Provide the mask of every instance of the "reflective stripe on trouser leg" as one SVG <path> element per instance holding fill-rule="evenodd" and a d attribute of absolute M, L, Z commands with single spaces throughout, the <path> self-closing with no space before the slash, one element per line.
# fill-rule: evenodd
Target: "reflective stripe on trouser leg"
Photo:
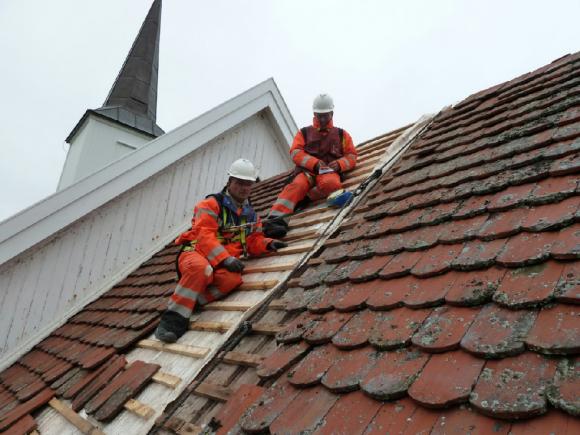
<path fill-rule="evenodd" d="M 180 279 L 173 294 L 170 299 L 168 306 L 168 310 L 176 312 L 185 317 L 189 317 L 194 309 L 197 303 L 207 303 L 207 298 L 204 293 L 207 287 L 213 280 L 213 269 L 206 258 L 195 251 L 188 251 L 181 254 L 178 261 L 178 265 L 181 275 Z"/>
<path fill-rule="evenodd" d="M 311 186 L 311 184 L 308 178 L 304 173 L 300 173 L 295 177 L 293 181 L 282 190 L 269 213 L 269 216 L 274 217 L 292 213 L 296 204 L 305 197 Z"/>
<path fill-rule="evenodd" d="M 219 299 L 223 297 L 239 286 L 242 282 L 241 274 L 237 273 L 231 272 L 224 268 L 213 269 L 208 262 L 202 255 L 195 251 L 182 253 L 179 260 L 179 266 L 182 276 L 169 303 L 168 310 L 174 311 L 185 317 L 189 317 L 195 308 L 196 303 L 203 305 L 214 300 Z M 203 289 L 198 291 L 191 289 Z"/>
<path fill-rule="evenodd" d="M 197 302 L 198 303 L 204 306 L 207 302 L 206 297 L 199 292 L 182 286 L 178 284 L 168 304 L 168 310 L 176 312 L 184 317 L 189 318 Z"/>

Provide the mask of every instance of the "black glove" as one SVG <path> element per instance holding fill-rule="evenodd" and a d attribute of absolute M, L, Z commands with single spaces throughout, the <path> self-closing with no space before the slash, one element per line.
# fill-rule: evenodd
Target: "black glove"
<path fill-rule="evenodd" d="M 276 251 L 280 249 L 284 248 L 288 246 L 288 244 L 282 241 L 278 240 L 273 240 L 268 244 L 267 249 L 270 251 Z"/>
<path fill-rule="evenodd" d="M 243 262 L 237 258 L 232 256 L 230 256 L 223 261 L 223 265 L 228 271 L 236 273 L 241 273 L 243 270 L 245 266 Z"/>

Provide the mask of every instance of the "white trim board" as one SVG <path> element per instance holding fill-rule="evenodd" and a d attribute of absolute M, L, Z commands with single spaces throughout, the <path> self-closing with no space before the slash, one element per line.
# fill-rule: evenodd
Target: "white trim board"
<path fill-rule="evenodd" d="M 273 124 L 275 132 L 280 138 L 280 143 L 290 145 L 294 135 L 298 128 L 287 107 L 273 79 L 270 78 L 222 104 L 158 138 L 96 172 L 0 223 L 0 264 L 4 264 L 36 244 L 46 239 L 95 209 L 148 178 L 159 171 L 226 132 L 258 112 L 265 111 Z M 292 164 L 286 148 L 282 154 L 287 156 L 289 165 Z M 192 137 L 196 140 L 187 142 L 194 145 L 187 145 L 185 139 Z"/>

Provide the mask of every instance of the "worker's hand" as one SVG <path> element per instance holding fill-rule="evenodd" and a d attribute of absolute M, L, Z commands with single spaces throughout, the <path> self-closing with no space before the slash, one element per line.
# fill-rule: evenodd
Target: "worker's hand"
<path fill-rule="evenodd" d="M 270 251 L 274 251 L 274 252 L 280 249 L 284 248 L 288 246 L 288 244 L 282 241 L 278 240 L 273 240 L 268 244 L 267 249 Z"/>
<path fill-rule="evenodd" d="M 341 169 L 339 163 L 336 161 L 331 161 L 328 165 L 332 170 L 338 173 L 342 170 Z"/>
<path fill-rule="evenodd" d="M 223 265 L 228 271 L 236 273 L 241 273 L 243 270 L 245 266 L 243 262 L 237 258 L 233 256 L 230 256 L 223 261 Z"/>
<path fill-rule="evenodd" d="M 334 172 L 334 170 L 332 169 L 323 162 L 319 162 L 316 167 L 317 169 L 315 173 L 319 175 L 330 173 Z"/>

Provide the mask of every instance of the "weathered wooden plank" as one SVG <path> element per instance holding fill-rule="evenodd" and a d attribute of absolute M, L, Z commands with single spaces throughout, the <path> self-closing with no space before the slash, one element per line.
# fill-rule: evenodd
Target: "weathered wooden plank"
<path fill-rule="evenodd" d="M 275 255 L 277 256 L 294 254 L 308 252 L 314 245 L 314 243 L 301 243 L 296 245 L 281 249 L 270 255 Z"/>
<path fill-rule="evenodd" d="M 357 206 L 355 210 L 354 211 L 355 214 L 358 214 L 365 213 L 371 209 L 371 207 L 367 204 L 362 204 L 364 205 Z"/>
<path fill-rule="evenodd" d="M 320 258 L 310 258 L 308 262 L 308 265 L 311 266 L 317 266 L 325 262 L 324 259 Z"/>
<path fill-rule="evenodd" d="M 330 221 L 334 217 L 336 213 L 331 213 L 333 214 L 316 215 L 308 219 L 291 220 L 289 227 L 291 229 L 301 228 L 321 223 Z"/>
<path fill-rule="evenodd" d="M 84 434 L 97 435 L 105 435 L 99 428 L 95 426 L 90 422 L 82 417 L 61 401 L 55 398 L 54 398 L 49 401 L 49 405 Z"/>
<path fill-rule="evenodd" d="M 303 231 L 299 231 L 288 233 L 288 235 L 282 240 L 286 241 L 289 241 L 302 239 L 311 238 L 317 236 L 319 228 L 315 228 L 313 229 L 308 229 Z"/>
<path fill-rule="evenodd" d="M 134 414 L 143 419 L 147 420 L 151 418 L 155 415 L 155 410 L 149 406 L 138 401 L 134 399 L 130 399 L 124 404 L 124 408 Z"/>
<path fill-rule="evenodd" d="M 260 265 L 256 265 L 246 266 L 243 273 L 246 274 L 257 273 L 274 272 L 278 272 L 292 270 L 295 266 L 296 262 L 291 262 L 289 263 L 280 264 Z"/>
<path fill-rule="evenodd" d="M 224 363 L 241 365 L 251 367 L 256 367 L 263 361 L 264 357 L 260 355 L 242 352 L 230 351 L 225 354 L 223 359 Z"/>
<path fill-rule="evenodd" d="M 274 287 L 278 284 L 279 280 L 264 280 L 262 281 L 255 281 L 243 282 L 237 290 L 242 291 L 266 290 Z"/>
<path fill-rule="evenodd" d="M 199 321 L 195 320 L 190 323 L 190 330 L 224 333 L 228 331 L 234 324 L 233 322 L 228 322 L 206 321 Z"/>
<path fill-rule="evenodd" d="M 281 299 L 275 299 L 271 301 L 269 305 L 269 308 L 275 310 L 284 310 L 286 306 L 285 302 Z"/>
<path fill-rule="evenodd" d="M 358 219 L 349 219 L 348 221 L 344 222 L 340 225 L 340 228 L 343 230 L 350 229 L 356 226 L 361 221 Z"/>
<path fill-rule="evenodd" d="M 136 346 L 143 348 L 153 350 L 167 352 L 187 356 L 194 358 L 201 358 L 205 356 L 210 350 L 209 348 L 192 346 L 183 344 L 175 343 L 170 344 L 164 343 L 160 341 L 149 339 L 145 339 L 138 342 Z"/>
<path fill-rule="evenodd" d="M 195 390 L 195 393 L 204 397 L 224 402 L 226 402 L 232 394 L 232 390 L 230 388 L 205 382 L 199 385 Z"/>
<path fill-rule="evenodd" d="M 204 306 L 205 311 L 206 310 L 233 311 L 246 311 L 251 308 L 254 304 L 253 303 L 232 301 L 218 301 L 216 302 L 212 302 Z"/>
<path fill-rule="evenodd" d="M 252 332 L 255 333 L 269 335 L 274 335 L 283 329 L 283 326 L 279 325 L 262 323 L 257 323 L 252 325 Z"/>
<path fill-rule="evenodd" d="M 180 384 L 182 380 L 180 377 L 164 372 L 159 371 L 153 375 L 152 380 L 155 382 L 168 387 L 174 389 Z"/>
<path fill-rule="evenodd" d="M 324 247 L 328 248 L 329 247 L 333 247 L 338 245 L 344 243 L 343 241 L 338 238 L 333 238 L 335 239 L 327 239 L 324 244 Z"/>
<path fill-rule="evenodd" d="M 309 208 L 305 210 L 299 212 L 293 215 L 294 220 L 295 219 L 301 219 L 310 216 L 319 214 L 331 210 L 331 208 L 325 205 L 321 205 L 321 206 Z"/>
<path fill-rule="evenodd" d="M 295 278 L 293 278 L 288 281 L 287 284 L 289 288 L 292 287 L 298 286 L 301 280 L 301 278 L 299 277 Z"/>

